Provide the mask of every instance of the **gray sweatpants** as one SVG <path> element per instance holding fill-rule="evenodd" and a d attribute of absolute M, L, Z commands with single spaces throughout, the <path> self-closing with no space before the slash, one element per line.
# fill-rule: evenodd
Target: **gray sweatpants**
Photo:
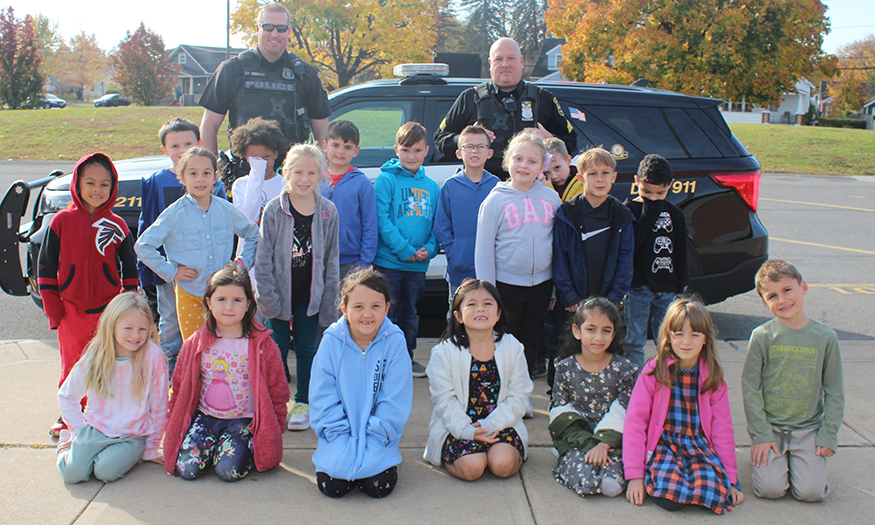
<path fill-rule="evenodd" d="M 785 431 L 772 427 L 774 437 L 780 451 L 780 456 L 770 449 L 767 465 L 753 466 L 752 475 L 753 492 L 759 498 L 778 499 L 783 497 L 789 489 L 793 497 L 801 501 L 814 502 L 823 500 L 830 491 L 827 479 L 826 458 L 815 455 L 817 428 L 793 431 Z"/>
<path fill-rule="evenodd" d="M 146 442 L 146 436 L 133 436 L 112 438 L 87 425 L 78 430 L 69 449 L 57 454 L 57 464 L 63 480 L 70 484 L 87 481 L 92 473 L 98 479 L 105 482 L 115 481 L 123 476 L 143 458 Z"/>

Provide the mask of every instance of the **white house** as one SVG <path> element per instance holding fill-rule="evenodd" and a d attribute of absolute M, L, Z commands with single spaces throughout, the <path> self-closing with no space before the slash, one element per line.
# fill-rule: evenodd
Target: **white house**
<path fill-rule="evenodd" d="M 808 112 L 812 97 L 816 92 L 815 86 L 805 78 L 796 82 L 793 92 L 787 92 L 783 94 L 779 105 L 773 105 L 767 108 L 758 107 L 747 103 L 743 100 L 739 102 L 725 102 L 721 107 L 721 112 L 727 123 L 758 123 L 787 124 L 802 125 L 802 115 Z"/>

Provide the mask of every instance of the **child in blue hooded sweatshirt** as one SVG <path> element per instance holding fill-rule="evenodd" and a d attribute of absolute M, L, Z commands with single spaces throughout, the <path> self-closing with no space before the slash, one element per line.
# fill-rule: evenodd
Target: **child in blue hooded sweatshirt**
<path fill-rule="evenodd" d="M 387 497 L 394 489 L 397 482 L 397 466 L 402 460 L 399 448 L 400 439 L 412 408 L 412 382 L 411 365 L 402 331 L 386 318 L 390 305 L 387 278 L 371 267 L 353 271 L 342 282 L 340 290 L 340 308 L 343 316 L 326 330 L 313 362 L 309 390 L 311 425 L 318 439 L 317 449 L 311 458 L 316 468 L 317 486 L 322 493 L 333 498 L 343 497 L 356 486 L 373 498 Z"/>
<path fill-rule="evenodd" d="M 418 331 L 417 303 L 423 295 L 429 262 L 437 254 L 438 244 L 433 230 L 440 189 L 437 183 L 427 176 L 422 165 L 428 151 L 426 129 L 418 122 L 409 122 L 400 127 L 396 135 L 395 151 L 398 157 L 387 162 L 381 168 L 382 172 L 374 183 L 376 202 L 379 238 L 374 264 L 388 279 L 392 304 L 388 314 L 389 319 L 401 329 L 405 337 L 414 377 L 425 377 L 425 367 L 414 361 L 413 357 Z"/>

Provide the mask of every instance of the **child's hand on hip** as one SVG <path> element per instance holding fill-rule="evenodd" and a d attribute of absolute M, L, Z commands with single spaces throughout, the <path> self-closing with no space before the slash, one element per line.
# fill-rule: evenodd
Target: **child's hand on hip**
<path fill-rule="evenodd" d="M 191 281 L 196 278 L 197 278 L 198 274 L 197 270 L 180 264 L 177 268 L 177 271 L 174 277 L 174 280 L 179 281 Z"/>

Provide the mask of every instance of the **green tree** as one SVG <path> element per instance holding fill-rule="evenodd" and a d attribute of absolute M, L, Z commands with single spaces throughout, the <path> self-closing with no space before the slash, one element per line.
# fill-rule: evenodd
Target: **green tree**
<path fill-rule="evenodd" d="M 142 22 L 134 33 L 128 31 L 125 38 L 119 44 L 117 49 L 112 55 L 115 72 L 114 79 L 135 103 L 145 106 L 152 106 L 167 98 L 176 83 L 179 66 L 170 62 L 162 37 L 148 29 Z"/>
<path fill-rule="evenodd" d="M 820 0 L 551 0 L 546 16 L 548 32 L 567 40 L 563 50 L 562 72 L 570 79 L 595 82 L 630 83 L 640 78 L 647 78 L 660 88 L 696 95 L 703 95 L 764 105 L 779 102 L 782 93 L 792 89 L 798 79 L 809 76 L 818 69 L 831 75 L 836 63 L 835 58 L 822 50 L 823 36 L 829 32 L 829 21 L 825 15 L 826 8 Z"/>
<path fill-rule="evenodd" d="M 345 0 L 284 0 L 284 4 L 289 11 L 291 28 L 290 43 L 291 50 L 321 70 L 321 74 L 328 87 L 343 87 L 353 82 L 357 77 L 379 75 L 391 76 L 394 65 L 400 62 L 424 62 L 430 60 L 428 52 L 434 44 L 435 37 L 431 31 L 433 20 L 426 0 L 360 0 L 352 3 Z M 261 4 L 258 0 L 241 0 L 232 17 L 234 32 L 250 34 L 250 44 L 255 42 L 254 22 Z"/>
<path fill-rule="evenodd" d="M 546 26 L 544 20 L 544 15 L 546 7 L 546 2 L 542 0 L 514 0 L 513 15 L 511 19 L 510 36 L 519 44 L 524 56 L 529 57 L 531 62 L 535 61 L 545 37 Z"/>
<path fill-rule="evenodd" d="M 29 15 L 22 19 L 15 19 L 14 10 L 10 7 L 0 12 L 0 100 L 12 109 L 17 109 L 34 103 L 42 91 L 44 83 L 44 78 L 39 70 L 41 58 L 37 51 L 36 37 L 33 30 L 33 21 Z"/>
<path fill-rule="evenodd" d="M 467 15 L 466 25 L 471 33 L 476 36 L 472 46 L 472 50 L 484 56 L 488 56 L 490 47 L 494 41 L 501 37 L 508 36 L 509 33 L 505 24 L 505 17 L 508 7 L 506 0 L 459 0 L 460 9 Z"/>

